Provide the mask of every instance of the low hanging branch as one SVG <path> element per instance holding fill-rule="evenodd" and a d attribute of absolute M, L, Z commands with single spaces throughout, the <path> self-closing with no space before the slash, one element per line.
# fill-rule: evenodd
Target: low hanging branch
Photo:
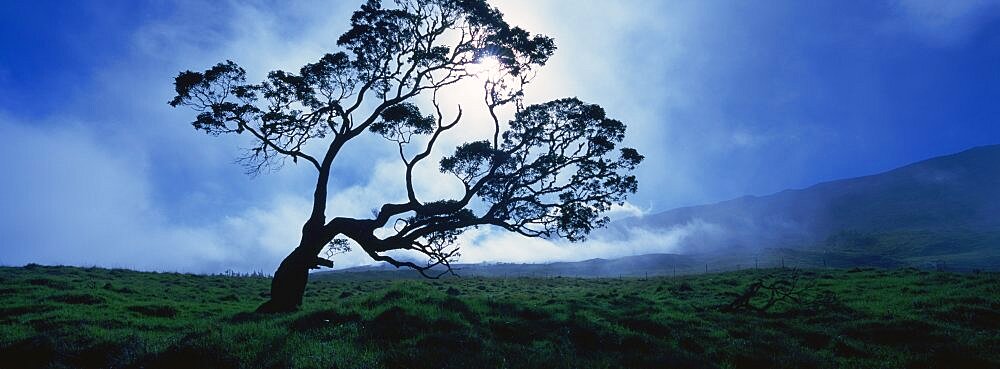
<path fill-rule="evenodd" d="M 727 305 L 721 307 L 721 311 L 752 311 L 764 313 L 779 303 L 790 303 L 798 306 L 803 305 L 808 294 L 815 287 L 815 283 L 802 283 L 798 272 L 794 270 L 789 278 L 777 275 L 767 276 L 759 279 L 750 284 L 744 292 Z"/>
<path fill-rule="evenodd" d="M 311 213 L 303 228 L 300 243 L 280 265 L 272 283 L 272 300 L 261 307 L 261 311 L 288 311 L 300 306 L 309 268 L 333 263 L 317 257 L 326 247 L 342 247 L 348 239 L 374 260 L 412 269 L 432 279 L 453 271 L 450 266 L 460 255 L 457 237 L 468 229 L 483 226 L 496 227 L 530 237 L 563 238 L 578 242 L 609 220 L 602 214 L 637 190 L 637 180 L 631 173 L 644 158 L 634 149 L 618 147 L 625 135 L 625 124 L 608 117 L 602 108 L 571 97 L 526 107 L 522 105 L 523 90 L 556 49 L 551 38 L 508 25 L 500 12 L 482 0 L 397 0 L 388 6 L 377 0 L 369 0 L 351 17 L 351 28 L 337 40 L 343 51 L 327 54 L 296 72 L 272 71 L 262 83 L 247 83 L 245 71 L 230 60 L 201 72 L 183 71 L 175 80 L 176 97 L 168 103 L 192 108 L 198 113 L 192 126 L 211 135 L 248 133 L 254 142 L 241 160 L 251 175 L 280 167 L 286 159 L 306 163 L 318 172 Z M 327 217 L 328 184 L 333 164 L 341 149 L 365 133 L 378 135 L 395 145 L 404 167 L 405 200 L 380 205 L 370 218 Z M 488 137 L 459 145 L 437 163 L 440 172 L 452 175 L 462 184 L 463 192 L 450 199 L 422 199 L 413 187 L 418 164 L 433 155 L 442 135 L 460 124 L 482 124 L 493 128 Z M 462 106 L 453 117 L 444 115 L 437 97 L 458 82 L 471 79 L 483 82 L 483 107 L 492 119 L 487 122 L 464 122 Z M 487 60 L 496 62 L 498 70 L 486 77 L 473 73 L 474 66 Z M 500 124 L 500 108 L 511 106 L 516 114 L 505 124 Z M 429 95 L 431 114 L 424 113 L 415 98 Z"/>

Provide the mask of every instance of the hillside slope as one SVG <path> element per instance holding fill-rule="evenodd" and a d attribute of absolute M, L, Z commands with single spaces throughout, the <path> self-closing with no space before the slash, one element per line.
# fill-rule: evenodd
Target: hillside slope
<path fill-rule="evenodd" d="M 789 190 L 766 196 L 749 196 L 709 205 L 680 208 L 640 218 L 623 219 L 612 225 L 611 234 L 624 235 L 629 228 L 665 231 L 697 224 L 704 225 L 685 237 L 681 246 L 689 252 L 702 253 L 720 252 L 755 253 L 777 248 L 808 252 L 868 254 L 910 264 L 944 261 L 987 267 L 1000 265 L 1000 166 L 1000 144 L 975 148 L 952 155 L 933 158 L 875 175 L 821 183 L 805 189 Z"/>

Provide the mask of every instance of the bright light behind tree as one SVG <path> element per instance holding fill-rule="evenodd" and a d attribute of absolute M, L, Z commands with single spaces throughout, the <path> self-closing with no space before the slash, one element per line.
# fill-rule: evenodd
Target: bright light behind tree
<path fill-rule="evenodd" d="M 502 77 L 502 66 L 496 57 L 491 56 L 481 57 L 477 63 L 471 65 L 468 69 L 471 74 L 475 75 L 475 77 L 480 83 L 488 81 L 494 81 Z"/>

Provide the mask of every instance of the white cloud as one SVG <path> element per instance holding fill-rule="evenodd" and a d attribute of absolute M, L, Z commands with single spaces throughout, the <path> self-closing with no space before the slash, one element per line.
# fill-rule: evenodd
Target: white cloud
<path fill-rule="evenodd" d="M 56 128 L 36 128 L 14 123 L 9 119 L 0 119 L 0 133 L 8 142 L 0 148 L 0 155 L 12 159 L 5 168 L 10 175 L 4 176 L 0 201 L 4 206 L 0 219 L 0 243 L 5 249 L 0 263 L 21 264 L 31 262 L 82 265 L 105 265 L 157 269 L 189 270 L 191 258 L 204 262 L 222 261 L 226 254 L 210 233 L 198 229 L 168 225 L 150 199 L 150 188 L 146 180 L 147 166 L 134 160 L 134 153 L 122 148 L 104 145 L 92 132 L 80 123 L 62 123 Z"/>
<path fill-rule="evenodd" d="M 611 220 L 615 220 L 630 217 L 640 218 L 649 213 L 650 209 L 643 209 L 628 201 L 625 201 L 622 205 L 612 204 L 611 209 L 606 214 Z"/>
<path fill-rule="evenodd" d="M 460 237 L 462 248 L 461 263 L 502 262 L 532 263 L 561 261 L 576 261 L 594 258 L 611 258 L 656 253 L 679 253 L 700 251 L 686 244 L 691 238 L 717 237 L 725 231 L 717 225 L 699 220 L 694 220 L 688 223 L 666 229 L 654 230 L 635 228 L 628 229 L 624 237 L 615 239 L 595 238 L 579 243 L 525 237 L 517 234 L 491 228 L 483 228 L 471 230 Z"/>

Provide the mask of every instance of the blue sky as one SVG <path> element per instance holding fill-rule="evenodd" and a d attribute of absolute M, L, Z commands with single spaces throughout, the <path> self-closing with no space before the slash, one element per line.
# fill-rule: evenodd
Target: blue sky
<path fill-rule="evenodd" d="M 649 158 L 639 170 L 640 191 L 617 216 L 723 200 L 747 194 L 762 195 L 828 180 L 875 173 L 926 158 L 1000 141 L 1000 1 L 784 1 L 752 2 L 635 0 L 608 2 L 506 0 L 495 2 L 510 22 L 555 38 L 559 50 L 527 91 L 529 103 L 572 95 L 598 104 L 629 125 L 629 142 Z M 169 108 L 173 77 L 183 69 L 199 70 L 228 58 L 240 63 L 257 79 L 271 69 L 293 70 L 335 48 L 335 42 L 357 5 L 349 1 L 266 2 L 120 1 L 29 1 L 0 3 L 0 133 L 5 139 L 0 154 L 7 158 L 0 188 L 0 264 L 53 263 L 209 272 L 226 270 L 271 270 L 293 246 L 307 209 L 312 178 L 309 170 L 289 165 L 278 172 L 249 179 L 234 162 L 243 137 L 208 137 L 190 128 L 191 112 Z M 388 146 L 365 141 L 350 149 L 335 169 L 333 214 L 366 216 L 369 209 L 400 194 L 384 185 L 397 180 Z M 622 247 L 600 244 L 569 247 L 538 240 L 526 242 L 501 233 L 484 231 L 469 238 L 464 260 L 538 261 L 620 255 Z M 364 255 L 342 255 L 337 263 L 346 266 L 368 262 Z M 661 239 L 642 245 L 644 251 L 669 251 Z"/>

